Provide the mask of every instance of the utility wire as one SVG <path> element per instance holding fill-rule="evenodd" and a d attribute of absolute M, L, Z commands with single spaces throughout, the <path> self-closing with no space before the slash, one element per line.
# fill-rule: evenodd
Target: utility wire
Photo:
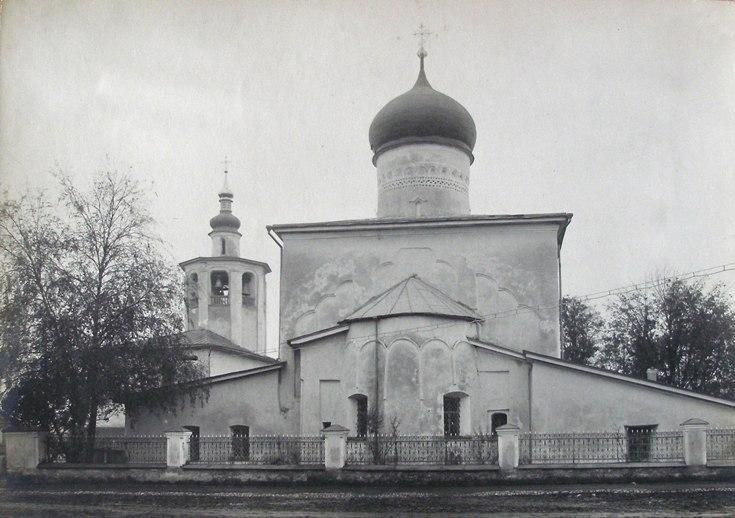
<path fill-rule="evenodd" d="M 721 273 L 735 270 L 735 261 L 721 265 L 697 270 L 650 281 L 642 282 L 612 289 L 576 296 L 583 301 L 590 301 L 617 295 L 626 294 L 635 291 L 641 291 L 661 286 L 671 281 L 678 280 L 682 281 L 697 278 L 707 277 Z M 483 321 L 514 316 L 527 312 L 537 312 L 549 309 L 559 309 L 559 304 L 552 305 L 522 306 L 518 308 L 480 315 Z M 480 319 L 475 321 L 453 322 L 420 326 L 388 332 L 378 333 L 377 336 L 381 337 L 402 334 L 413 331 L 437 329 L 473 323 L 480 323 Z M 367 335 L 351 337 L 351 341 L 360 339 L 376 337 L 376 333 Z M 266 349 L 266 352 L 279 352 L 279 348 Z M 279 341 L 279 345 L 286 345 L 287 341 Z"/>

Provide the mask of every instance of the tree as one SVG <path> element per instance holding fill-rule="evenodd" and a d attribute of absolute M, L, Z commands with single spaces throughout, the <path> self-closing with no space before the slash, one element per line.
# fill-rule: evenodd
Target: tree
<path fill-rule="evenodd" d="M 601 330 L 603 326 L 603 321 L 598 312 L 576 297 L 563 297 L 561 303 L 562 358 L 571 362 L 584 365 L 592 365 L 598 346 Z"/>
<path fill-rule="evenodd" d="M 178 272 L 163 259 L 160 240 L 151 233 L 152 220 L 146 208 L 146 199 L 137 182 L 116 172 L 101 172 L 87 191 L 78 189 L 67 176 L 58 173 L 60 192 L 59 203 L 52 203 L 45 193 L 4 200 L 0 206 L 0 333 L 0 375 L 7 387 L 1 406 L 10 423 L 52 430 L 57 436 L 68 435 L 68 460 L 90 460 L 97 422 L 128 404 L 171 407 L 184 390 L 194 399 L 202 392 L 195 383 L 182 383 L 201 377 L 201 368 L 188 357 L 180 343 L 182 286 Z"/>
<path fill-rule="evenodd" d="M 729 297 L 723 285 L 716 285 L 708 290 L 701 281 L 689 282 L 676 280 L 661 282 L 655 291 L 623 294 L 609 305 L 610 318 L 606 326 L 604 342 L 599 359 L 599 366 L 644 379 L 647 368 L 657 369 L 659 380 L 670 385 L 720 397 L 735 398 L 735 318 Z"/>

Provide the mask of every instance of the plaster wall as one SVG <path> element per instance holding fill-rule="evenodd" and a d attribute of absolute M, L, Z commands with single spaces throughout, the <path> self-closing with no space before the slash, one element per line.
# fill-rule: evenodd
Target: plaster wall
<path fill-rule="evenodd" d="M 188 397 L 181 397 L 175 410 L 158 413 L 152 410 L 144 409 L 133 415 L 129 413 L 126 417 L 125 433 L 130 435 L 145 434 L 156 434 L 190 425 L 199 426 L 201 435 L 230 435 L 230 425 L 249 425 L 251 435 L 282 434 L 287 432 L 286 424 L 279 411 L 278 394 L 278 370 L 209 385 L 208 399 L 203 402 L 191 403 Z"/>
<path fill-rule="evenodd" d="M 424 143 L 418 143 L 399 146 L 381 153 L 376 162 L 376 168 L 378 183 L 378 200 L 377 217 L 416 217 L 466 215 L 470 213 L 468 189 L 469 191 L 470 160 L 468 154 L 452 146 Z"/>
<path fill-rule="evenodd" d="M 517 350 L 525 349 L 559 357 L 559 275 L 557 223 L 524 222 L 511 224 L 482 224 L 444 228 L 407 228 L 399 227 L 369 230 L 324 231 L 304 233 L 278 232 L 283 241 L 281 276 L 280 336 L 283 340 L 333 326 L 367 300 L 414 273 L 452 297 L 472 307 L 480 314 L 489 314 L 479 330 L 479 339 Z M 287 346 L 281 346 L 280 358 L 288 362 L 284 375 L 292 380 L 282 384 L 282 402 L 290 411 L 295 434 L 299 426 L 298 406 L 294 401 L 293 368 L 293 351 Z"/>
<path fill-rule="evenodd" d="M 354 323 L 348 333 L 326 338 L 317 343 L 301 348 L 301 396 L 300 401 L 302 434 L 313 434 L 320 430 L 325 415 L 338 416 L 337 423 L 347 427 L 355 434 L 356 427 L 355 405 L 349 398 L 357 394 L 367 396 L 370 410 L 377 404 L 384 421 L 384 431 L 389 433 L 391 422 L 396 418 L 400 434 L 443 435 L 443 399 L 445 394 L 457 394 L 463 397 L 461 433 L 490 432 L 490 415 L 494 412 L 506 412 L 510 422 L 526 427 L 528 421 L 528 366 L 523 362 L 477 348 L 466 341 L 467 323 L 425 317 L 397 317 L 378 322 L 379 342 L 374 341 L 375 322 Z M 339 380 L 341 390 L 341 400 L 337 409 L 325 411 L 319 392 L 323 380 Z M 395 331 L 430 326 L 432 330 Z M 446 327 L 435 328 L 438 323 Z"/>
<path fill-rule="evenodd" d="M 241 234 L 238 232 L 225 231 L 220 230 L 210 232 L 211 244 L 211 254 L 213 257 L 220 256 L 229 256 L 240 257 L 240 244 Z M 221 240 L 225 240 L 225 251 L 223 254 Z"/>
<path fill-rule="evenodd" d="M 534 362 L 532 369 L 532 423 L 534 432 L 621 431 L 625 425 L 640 425 L 657 424 L 660 431 L 678 430 L 681 423 L 693 417 L 705 419 L 713 427 L 735 427 L 735 407 L 709 402 L 660 390 L 558 366 Z"/>
<path fill-rule="evenodd" d="M 244 370 L 263 366 L 267 363 L 251 358 L 245 357 L 222 351 L 208 349 L 206 352 L 206 360 L 209 370 L 209 376 L 215 376 L 222 374 Z"/>

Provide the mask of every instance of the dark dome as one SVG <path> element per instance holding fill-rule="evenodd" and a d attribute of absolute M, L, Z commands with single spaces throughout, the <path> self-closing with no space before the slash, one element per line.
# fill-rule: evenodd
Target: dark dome
<path fill-rule="evenodd" d="M 240 220 L 235 216 L 230 213 L 223 212 L 210 219 L 210 225 L 213 230 L 233 230 L 237 231 L 241 224 Z"/>
<path fill-rule="evenodd" d="M 469 154 L 471 161 L 476 138 L 476 127 L 471 115 L 462 105 L 450 97 L 435 90 L 431 87 L 425 75 L 422 63 L 418 78 L 413 88 L 392 100 L 382 108 L 372 121 L 369 132 L 369 141 L 376 158 L 382 152 L 402 143 L 421 142 L 435 142 L 457 146 Z"/>

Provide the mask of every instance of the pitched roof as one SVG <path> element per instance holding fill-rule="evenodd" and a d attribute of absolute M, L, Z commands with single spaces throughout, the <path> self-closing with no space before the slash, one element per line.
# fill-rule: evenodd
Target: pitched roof
<path fill-rule="evenodd" d="M 250 351 L 237 345 L 225 337 L 206 329 L 195 329 L 182 333 L 182 341 L 187 347 L 194 348 L 210 348 L 261 361 L 270 364 L 277 363 L 276 359 Z"/>
<path fill-rule="evenodd" d="M 372 298 L 341 321 L 344 322 L 404 315 L 431 315 L 462 319 L 472 321 L 482 319 L 469 307 L 452 299 L 441 291 L 422 280 L 414 274 L 378 295 Z"/>

